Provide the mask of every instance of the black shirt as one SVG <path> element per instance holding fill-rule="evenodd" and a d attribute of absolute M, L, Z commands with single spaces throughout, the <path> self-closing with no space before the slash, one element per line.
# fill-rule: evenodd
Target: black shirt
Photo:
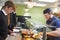
<path fill-rule="evenodd" d="M 8 30 L 8 22 L 7 17 L 1 10 L 0 13 L 0 36 L 4 38 L 4 40 L 7 36 Z"/>

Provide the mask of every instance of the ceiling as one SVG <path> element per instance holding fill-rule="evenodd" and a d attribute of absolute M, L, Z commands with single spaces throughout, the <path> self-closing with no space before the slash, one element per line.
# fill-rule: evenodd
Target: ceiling
<path fill-rule="evenodd" d="M 52 6 L 56 4 L 54 3 L 58 1 L 57 5 L 58 3 L 60 6 L 60 0 L 58 0 L 54 2 L 45 2 L 48 1 L 48 0 L 43 1 L 36 0 L 32 0 L 32 2 L 35 2 L 39 4 L 46 4 L 48 6 Z M 28 0 L 10 0 L 13 1 L 15 3 L 20 4 L 24 4 L 24 2 L 28 2 Z M 0 0 L 0 5 L 4 4 L 5 1 L 8 1 L 6 0 Z M 49 1 L 53 1 L 51 0 L 49 0 Z"/>
<path fill-rule="evenodd" d="M 57 1 L 60 2 L 60 0 L 58 0 L 54 2 L 51 1 L 53 0 L 49 0 L 51 2 L 45 2 L 48 1 L 48 0 L 43 1 L 45 0 L 41 1 L 37 0 L 32 0 L 32 2 L 35 2 L 39 4 L 46 4 L 47 6 L 51 6 L 55 5 L 55 4 Z M 14 2 L 20 4 L 24 4 L 24 2 L 28 2 L 28 0 L 11 0 Z M 58 3 L 57 2 L 57 4 L 58 4 Z"/>
<path fill-rule="evenodd" d="M 41 3 L 47 4 L 48 3 L 54 3 L 52 2 L 47 2 L 36 0 L 32 0 L 32 2 Z M 28 2 L 28 0 L 12 0 L 12 1 L 20 3 Z"/>
<path fill-rule="evenodd" d="M 56 2 L 51 2 L 52 0 L 49 0 L 50 2 L 45 2 L 48 1 L 48 0 L 41 1 L 37 0 L 36 0 L 32 0 L 32 2 L 34 2 L 38 4 L 43 4 L 41 5 L 46 4 L 47 7 L 49 7 L 53 8 L 59 6 L 58 10 L 60 7 L 60 0 L 54 1 Z M 28 0 L 10 0 L 17 4 L 24 4 L 24 2 L 28 2 Z M 6 1 L 8 0 L 0 0 L 0 5 L 3 5 L 5 2 Z"/>

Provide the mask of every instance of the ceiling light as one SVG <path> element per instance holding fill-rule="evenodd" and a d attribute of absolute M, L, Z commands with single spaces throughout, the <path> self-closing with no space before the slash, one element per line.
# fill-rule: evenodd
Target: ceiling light
<path fill-rule="evenodd" d="M 43 7 L 48 5 L 46 4 L 38 4 L 38 3 L 34 6 L 40 6 Z"/>
<path fill-rule="evenodd" d="M 39 1 L 50 2 L 55 2 L 59 0 L 39 0 Z"/>
<path fill-rule="evenodd" d="M 25 13 L 24 16 L 30 16 L 30 14 L 29 13 Z"/>
<path fill-rule="evenodd" d="M 39 4 L 35 2 L 24 2 L 25 5 L 26 3 L 28 8 L 32 8 L 34 6 L 39 6 L 43 7 L 47 5 L 48 4 Z"/>

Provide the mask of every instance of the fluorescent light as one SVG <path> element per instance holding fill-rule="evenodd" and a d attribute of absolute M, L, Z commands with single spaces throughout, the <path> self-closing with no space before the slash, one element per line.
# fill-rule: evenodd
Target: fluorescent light
<path fill-rule="evenodd" d="M 43 7 L 48 5 L 46 4 L 38 4 L 38 3 L 34 6 L 40 6 Z"/>
<path fill-rule="evenodd" d="M 25 13 L 24 16 L 30 16 L 30 14 L 29 13 Z"/>
<path fill-rule="evenodd" d="M 55 2 L 59 0 L 39 0 L 39 1 L 50 2 Z"/>
<path fill-rule="evenodd" d="M 32 8 L 34 6 L 39 6 L 43 7 L 47 5 L 48 4 L 39 4 L 35 2 L 24 2 L 25 5 L 26 3 L 28 8 Z"/>
<path fill-rule="evenodd" d="M 29 9 L 24 9 L 26 13 L 27 12 L 28 12 Z"/>
<path fill-rule="evenodd" d="M 28 2 L 24 2 L 24 4 L 28 4 Z"/>

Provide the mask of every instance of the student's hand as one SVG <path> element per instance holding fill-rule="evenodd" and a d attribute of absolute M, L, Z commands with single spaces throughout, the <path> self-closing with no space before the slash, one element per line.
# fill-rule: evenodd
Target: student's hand
<path fill-rule="evenodd" d="M 10 33 L 14 32 L 12 30 L 8 30 L 9 34 Z"/>
<path fill-rule="evenodd" d="M 10 33 L 10 36 L 14 36 L 14 33 Z"/>
<path fill-rule="evenodd" d="M 10 36 L 16 36 L 18 34 L 14 33 L 10 33 Z"/>
<path fill-rule="evenodd" d="M 15 25 L 13 29 L 16 29 L 16 27 Z"/>

